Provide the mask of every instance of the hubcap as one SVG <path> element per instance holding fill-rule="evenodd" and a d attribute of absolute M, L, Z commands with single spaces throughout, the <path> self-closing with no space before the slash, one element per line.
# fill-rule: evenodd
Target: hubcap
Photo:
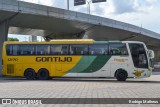
<path fill-rule="evenodd" d="M 125 77 L 124 73 L 120 73 L 119 76 L 120 78 L 124 78 Z"/>
<path fill-rule="evenodd" d="M 45 72 L 41 72 L 40 75 L 41 76 L 43 77 L 47 75 L 46 74 Z"/>
<path fill-rule="evenodd" d="M 33 75 L 33 74 L 30 70 L 28 73 L 29 78 L 30 77 L 34 76 Z"/>

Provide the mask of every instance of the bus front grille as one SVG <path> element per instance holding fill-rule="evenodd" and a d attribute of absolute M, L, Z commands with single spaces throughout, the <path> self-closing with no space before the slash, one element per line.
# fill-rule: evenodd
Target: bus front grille
<path fill-rule="evenodd" d="M 14 65 L 12 64 L 7 64 L 7 74 L 14 74 Z"/>

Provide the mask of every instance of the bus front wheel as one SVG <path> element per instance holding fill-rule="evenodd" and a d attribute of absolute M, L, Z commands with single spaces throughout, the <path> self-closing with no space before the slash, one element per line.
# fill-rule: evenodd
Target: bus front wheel
<path fill-rule="evenodd" d="M 28 69 L 26 69 L 24 73 L 25 78 L 28 80 L 34 80 L 36 76 L 36 74 L 34 70 L 30 68 Z"/>
<path fill-rule="evenodd" d="M 39 80 L 47 80 L 49 78 L 49 74 L 48 70 L 44 69 L 40 69 L 37 74 Z"/>
<path fill-rule="evenodd" d="M 121 69 L 119 69 L 118 71 L 117 69 L 115 76 L 118 81 L 126 81 L 126 80 L 128 76 L 126 71 Z"/>

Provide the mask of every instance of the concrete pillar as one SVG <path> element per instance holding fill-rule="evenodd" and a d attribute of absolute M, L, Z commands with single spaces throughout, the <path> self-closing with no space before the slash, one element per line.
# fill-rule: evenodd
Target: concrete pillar
<path fill-rule="evenodd" d="M 0 22 L 0 77 L 2 74 L 2 50 L 4 41 L 7 41 L 8 37 L 8 33 L 9 25 L 8 21 L 2 21 L 4 22 Z"/>

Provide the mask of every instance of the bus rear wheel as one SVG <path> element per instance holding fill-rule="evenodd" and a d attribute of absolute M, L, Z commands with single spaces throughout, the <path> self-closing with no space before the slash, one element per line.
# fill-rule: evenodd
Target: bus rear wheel
<path fill-rule="evenodd" d="M 126 71 L 121 69 L 119 69 L 118 71 L 117 69 L 115 76 L 118 81 L 126 81 L 126 80 L 128 76 Z"/>
<path fill-rule="evenodd" d="M 36 74 L 34 70 L 30 68 L 28 69 L 26 69 L 24 73 L 25 78 L 28 80 L 34 80 L 36 76 Z"/>
<path fill-rule="evenodd" d="M 41 80 L 45 80 L 49 79 L 49 74 L 48 70 L 44 69 L 40 69 L 37 74 L 38 79 Z"/>

